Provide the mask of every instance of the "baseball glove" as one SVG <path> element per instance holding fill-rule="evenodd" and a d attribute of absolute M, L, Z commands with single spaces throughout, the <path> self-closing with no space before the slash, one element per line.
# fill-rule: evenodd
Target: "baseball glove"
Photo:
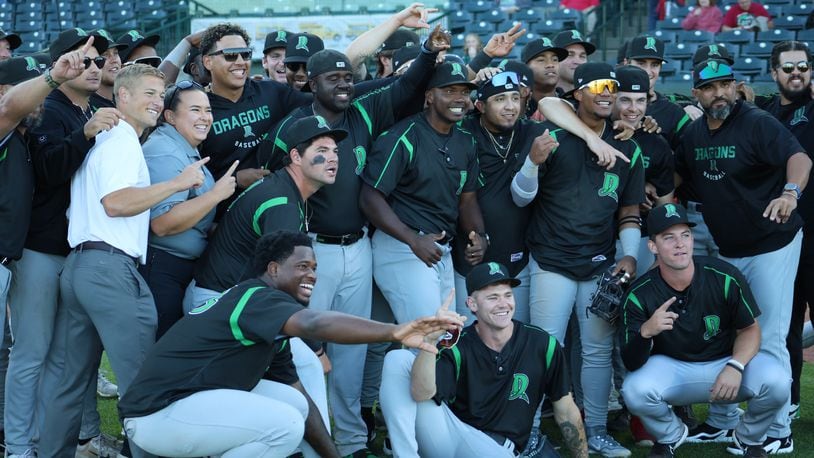
<path fill-rule="evenodd" d="M 614 267 L 610 267 L 597 281 L 597 289 L 591 298 L 591 304 L 587 309 L 586 314 L 590 312 L 598 316 L 611 324 L 614 324 L 619 314 L 620 305 L 623 298 L 630 275 L 625 272 L 614 275 L 613 272 Z"/>

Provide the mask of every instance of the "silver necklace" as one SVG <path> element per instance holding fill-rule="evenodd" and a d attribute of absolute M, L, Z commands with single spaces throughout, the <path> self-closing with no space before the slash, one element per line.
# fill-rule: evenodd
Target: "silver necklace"
<path fill-rule="evenodd" d="M 499 157 L 503 160 L 503 163 L 506 163 L 511 147 L 513 143 L 514 133 L 515 133 L 513 128 L 508 143 L 505 147 L 501 145 L 489 130 L 483 126 L 482 117 L 480 123 L 483 129 L 487 134 L 491 142 L 495 148 L 495 151 Z M 501 155 L 501 150 L 505 152 Z"/>

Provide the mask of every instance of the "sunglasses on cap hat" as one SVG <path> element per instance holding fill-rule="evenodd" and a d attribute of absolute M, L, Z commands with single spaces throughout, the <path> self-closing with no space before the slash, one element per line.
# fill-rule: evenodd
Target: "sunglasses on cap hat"
<path fill-rule="evenodd" d="M 701 81 L 729 76 L 734 79 L 733 69 L 728 65 L 724 63 L 717 63 L 717 65 L 713 65 L 709 64 L 699 71 L 698 75 Z"/>
<path fill-rule="evenodd" d="M 786 62 L 782 64 L 778 67 L 786 74 L 790 74 L 794 71 L 795 67 L 799 72 L 804 73 L 810 70 L 810 65 L 808 61 L 800 61 L 796 63 L 790 62 Z"/>
<path fill-rule="evenodd" d="M 222 55 L 224 59 L 228 62 L 233 62 L 237 61 L 237 58 L 240 57 L 245 61 L 249 61 L 252 56 L 252 48 L 226 48 L 224 49 L 218 50 L 208 54 L 208 56 L 213 56 Z"/>
<path fill-rule="evenodd" d="M 158 56 L 147 56 L 145 57 L 138 58 L 132 61 L 129 61 L 123 64 L 124 67 L 130 66 L 136 64 L 143 64 L 148 65 L 157 69 L 163 60 Z"/>
<path fill-rule="evenodd" d="M 512 83 L 519 86 L 519 79 L 518 75 L 514 72 L 508 71 L 504 71 L 494 75 L 490 80 L 491 85 L 497 87 L 503 86 Z"/>
<path fill-rule="evenodd" d="M 101 56 L 98 56 L 94 58 L 86 57 L 83 59 L 83 63 L 85 70 L 91 67 L 91 63 L 95 64 L 97 68 L 101 69 L 105 66 L 106 58 Z"/>
<path fill-rule="evenodd" d="M 165 95 L 165 101 L 164 105 L 166 109 L 170 109 L 178 93 L 188 90 L 193 89 L 204 91 L 204 88 L 198 83 L 192 80 L 183 80 L 169 87 Z"/>
<path fill-rule="evenodd" d="M 617 92 L 618 88 L 618 81 L 611 79 L 600 79 L 589 82 L 583 85 L 578 88 L 579 90 L 587 88 L 592 94 L 597 95 L 602 94 L 606 90 L 612 94 Z"/>

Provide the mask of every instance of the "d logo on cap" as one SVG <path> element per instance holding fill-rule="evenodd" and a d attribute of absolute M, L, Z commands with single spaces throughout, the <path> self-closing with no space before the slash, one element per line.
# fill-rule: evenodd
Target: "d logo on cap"
<path fill-rule="evenodd" d="M 675 205 L 671 204 L 667 204 L 666 206 L 665 204 L 666 213 L 665 218 L 676 217 L 680 218 L 680 216 L 677 212 Z"/>

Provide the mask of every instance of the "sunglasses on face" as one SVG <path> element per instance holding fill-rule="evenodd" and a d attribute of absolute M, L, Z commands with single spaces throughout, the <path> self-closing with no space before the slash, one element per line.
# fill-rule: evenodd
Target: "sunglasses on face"
<path fill-rule="evenodd" d="M 306 64 L 304 63 L 286 63 L 285 65 L 288 70 L 294 73 L 297 73 L 301 68 L 304 72 L 306 69 Z"/>
<path fill-rule="evenodd" d="M 138 58 L 132 61 L 129 61 L 123 64 L 124 67 L 130 66 L 136 64 L 143 64 L 148 65 L 155 68 L 158 68 L 162 61 L 161 57 L 157 56 L 148 56 L 144 57 Z"/>
<path fill-rule="evenodd" d="M 205 90 L 201 85 L 194 81 L 190 80 L 183 80 L 169 87 L 166 92 L 165 96 L 165 100 L 164 107 L 167 109 L 172 109 L 173 103 L 179 92 L 181 92 L 192 89 L 203 91 Z"/>
<path fill-rule="evenodd" d="M 616 80 L 608 79 L 602 79 L 596 80 L 583 85 L 579 88 L 580 90 L 587 88 L 589 92 L 595 95 L 600 95 L 606 90 L 612 94 L 616 93 L 618 89 L 618 83 Z"/>
<path fill-rule="evenodd" d="M 252 54 L 251 48 L 226 48 L 208 54 L 209 56 L 213 56 L 222 55 L 224 59 L 228 62 L 233 62 L 237 61 L 237 58 L 240 57 L 245 61 L 250 61 Z"/>
<path fill-rule="evenodd" d="M 796 63 L 790 62 L 786 62 L 779 66 L 782 71 L 787 74 L 791 74 L 794 70 L 796 66 L 796 68 L 799 72 L 804 73 L 808 72 L 810 68 L 810 65 L 808 61 L 800 61 Z"/>
<path fill-rule="evenodd" d="M 91 63 L 95 64 L 98 69 L 102 69 L 104 66 L 107 58 L 100 56 L 94 58 L 86 57 L 83 59 L 83 63 L 85 70 L 91 67 Z"/>
<path fill-rule="evenodd" d="M 492 86 L 496 87 L 500 87 L 510 83 L 512 84 L 519 85 L 519 77 L 515 72 L 505 71 L 496 74 L 492 77 L 490 81 Z"/>

